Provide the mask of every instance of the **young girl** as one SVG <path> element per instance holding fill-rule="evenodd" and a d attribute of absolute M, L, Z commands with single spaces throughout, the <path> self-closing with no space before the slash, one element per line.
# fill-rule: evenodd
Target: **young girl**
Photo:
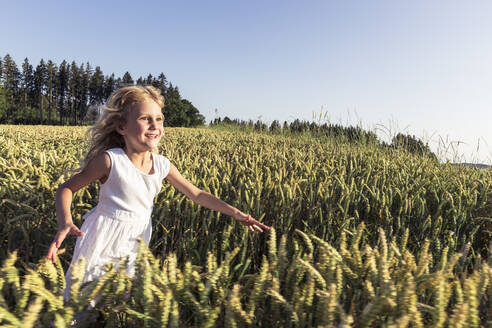
<path fill-rule="evenodd" d="M 55 262 L 58 249 L 67 235 L 72 234 L 78 236 L 71 263 L 66 273 L 67 286 L 65 292 L 65 299 L 69 298 L 70 282 L 72 265 L 84 256 L 87 266 L 82 283 L 93 280 L 104 273 L 105 264 L 112 263 L 117 266 L 121 258 L 129 256 L 128 274 L 133 277 L 139 237 L 148 245 L 150 240 L 152 227 L 151 216 L 154 198 L 161 189 L 163 178 L 167 179 L 171 184 L 193 201 L 198 204 L 231 216 L 252 231 L 256 230 L 261 232 L 268 227 L 210 194 L 197 188 L 182 176 L 173 164 L 165 157 L 151 151 L 156 149 L 163 134 L 163 116 L 161 110 L 164 105 L 164 99 L 159 90 L 150 86 L 130 86 L 118 90 L 111 95 L 100 119 L 89 131 L 91 138 L 90 148 L 82 164 L 80 171 L 58 188 L 56 198 L 56 211 L 59 228 L 46 256 Z M 80 229 L 72 222 L 70 208 L 73 193 L 97 180 L 100 182 L 99 202 L 96 207 L 83 216 L 84 222 Z"/>

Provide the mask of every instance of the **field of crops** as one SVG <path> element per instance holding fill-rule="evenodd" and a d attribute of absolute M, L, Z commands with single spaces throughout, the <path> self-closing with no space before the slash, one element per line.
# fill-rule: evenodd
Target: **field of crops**
<path fill-rule="evenodd" d="M 78 158 L 84 151 L 84 127 L 56 127 L 0 126 L 0 231 L 2 243 L 0 250 L 0 326 L 47 326 L 52 322 L 61 328 L 76 319 L 78 326 L 98 324 L 110 326 L 179 327 L 480 327 L 492 324 L 492 257 L 489 252 L 492 235 L 492 171 L 438 164 L 430 158 L 419 157 L 400 151 L 350 144 L 335 140 L 202 129 L 167 129 L 159 150 L 193 183 L 274 228 L 268 233 L 253 235 L 231 218 L 195 205 L 166 182 L 156 199 L 153 215 L 153 234 L 149 251 L 142 244 L 136 278 L 130 279 L 124 272 L 108 267 L 108 274 L 99 280 L 80 287 L 80 270 L 74 270 L 72 299 L 64 305 L 62 296 L 65 283 L 63 274 L 70 261 L 76 238 L 70 236 L 64 243 L 65 252 L 55 266 L 42 260 L 57 230 L 54 203 L 56 188 L 72 174 L 65 170 L 78 167 Z M 80 227 L 82 215 L 97 204 L 98 185 L 94 184 L 75 193 L 72 212 L 74 222 Z"/>

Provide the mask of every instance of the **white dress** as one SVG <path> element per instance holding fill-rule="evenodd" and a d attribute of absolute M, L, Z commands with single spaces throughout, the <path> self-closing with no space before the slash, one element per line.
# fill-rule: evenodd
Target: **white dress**
<path fill-rule="evenodd" d="M 161 189 L 163 180 L 168 174 L 170 167 L 170 161 L 164 156 L 152 153 L 154 174 L 146 174 L 137 169 L 130 160 L 122 148 L 113 148 L 105 151 L 109 154 L 111 161 L 111 168 L 107 179 L 104 184 L 100 185 L 99 201 L 96 207 L 83 216 L 84 222 L 80 229 L 85 235 L 77 238 L 71 263 L 65 275 L 66 285 L 64 299 L 68 299 L 69 295 L 72 267 L 80 258 L 85 257 L 87 267 L 82 283 L 93 280 L 105 273 L 104 267 L 108 263 L 112 263 L 117 267 L 121 258 L 129 256 L 129 264 L 127 272 L 130 276 L 134 276 L 135 264 L 138 248 L 138 237 L 142 238 L 148 246 L 152 232 L 151 215 L 155 196 Z"/>

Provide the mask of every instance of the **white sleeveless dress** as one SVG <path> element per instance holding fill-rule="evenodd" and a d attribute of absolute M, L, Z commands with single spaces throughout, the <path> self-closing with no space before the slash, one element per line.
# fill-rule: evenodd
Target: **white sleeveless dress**
<path fill-rule="evenodd" d="M 170 166 L 169 160 L 164 156 L 152 153 L 154 174 L 146 174 L 137 169 L 130 160 L 122 148 L 113 148 L 105 151 L 109 154 L 111 161 L 111 168 L 107 179 L 104 184 L 100 184 L 99 200 L 97 206 L 83 216 L 84 222 L 80 229 L 85 235 L 77 238 L 71 263 L 65 275 L 66 285 L 64 300 L 69 298 L 70 283 L 72 267 L 80 258 L 84 257 L 87 265 L 86 270 L 82 283 L 94 280 L 105 273 L 104 267 L 108 263 L 112 263 L 117 267 L 121 259 L 129 255 L 129 264 L 127 272 L 130 276 L 134 276 L 135 264 L 138 248 L 138 238 L 140 237 L 148 246 L 152 231 L 151 216 L 154 199 L 161 189 L 163 180 L 169 172 Z"/>

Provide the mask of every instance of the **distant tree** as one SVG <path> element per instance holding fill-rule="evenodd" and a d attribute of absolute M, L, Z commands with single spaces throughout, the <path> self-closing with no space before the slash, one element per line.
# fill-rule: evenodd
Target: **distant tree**
<path fill-rule="evenodd" d="M 271 132 L 276 133 L 280 131 L 281 129 L 280 125 L 278 120 L 274 120 L 271 124 L 269 129 L 270 131 Z"/>
<path fill-rule="evenodd" d="M 153 81 L 152 85 L 155 87 L 160 89 L 162 94 L 165 95 L 167 91 L 167 88 L 168 84 L 166 76 L 161 72 L 158 77 L 158 78 Z"/>
<path fill-rule="evenodd" d="M 153 74 L 148 74 L 147 78 L 144 80 L 144 84 L 147 85 L 152 85 L 154 79 L 152 75 Z"/>
<path fill-rule="evenodd" d="M 91 77 L 89 84 L 89 103 L 92 105 L 99 104 L 103 103 L 104 99 L 104 76 L 99 66 L 97 66 L 92 76 Z"/>
<path fill-rule="evenodd" d="M 79 108 L 79 104 L 80 98 L 79 96 L 81 92 L 82 82 L 82 74 L 78 66 L 75 61 L 72 61 L 69 70 L 68 93 L 67 101 L 69 109 L 69 113 L 68 115 L 72 124 L 77 124 L 77 112 Z"/>
<path fill-rule="evenodd" d="M 136 84 L 137 85 L 144 85 L 145 83 L 144 84 L 144 80 L 141 76 L 137 79 Z"/>
<path fill-rule="evenodd" d="M 16 104 L 18 96 L 19 88 L 19 78 L 20 74 L 16 64 L 9 54 L 6 54 L 3 60 L 3 81 L 4 91 L 6 103 L 6 114 L 5 119 L 7 123 L 15 123 L 14 120 L 15 112 L 17 107 Z"/>
<path fill-rule="evenodd" d="M 35 107 L 37 107 L 39 112 L 39 123 L 43 124 L 44 101 L 45 97 L 44 96 L 46 86 L 46 82 L 48 75 L 47 66 L 42 58 L 40 62 L 37 66 L 34 73 L 34 91 L 33 89 Z"/>
<path fill-rule="evenodd" d="M 57 103 L 53 100 L 56 99 L 55 92 L 56 94 L 56 77 L 58 69 L 56 65 L 50 60 L 48 60 L 47 65 L 47 70 L 46 89 L 48 93 L 48 120 L 49 124 L 52 124 L 52 120 L 53 104 Z"/>
<path fill-rule="evenodd" d="M 67 97 L 69 77 L 69 67 L 67 61 L 63 60 L 59 67 L 56 77 L 57 105 L 58 103 L 59 122 L 61 125 L 64 123 L 64 119 L 67 115 Z"/>
<path fill-rule="evenodd" d="M 191 127 L 205 124 L 205 119 L 199 112 L 192 104 L 192 103 L 185 99 L 167 98 L 164 108 L 163 113 L 165 117 L 165 122 L 166 126 L 178 126 Z"/>
<path fill-rule="evenodd" d="M 302 132 L 302 127 L 301 123 L 299 119 L 295 119 L 290 125 L 290 131 L 294 132 L 298 132 L 298 133 Z"/>
<path fill-rule="evenodd" d="M 4 83 L 0 81 L 0 123 L 3 123 L 6 117 L 7 113 L 6 114 L 7 108 L 7 103 L 5 95 L 5 88 L 4 90 L 2 83 Z"/>
<path fill-rule="evenodd" d="M 80 124 L 86 116 L 90 105 L 96 106 L 106 100 L 117 88 L 135 84 L 129 72 L 125 73 L 123 77 L 116 77 L 112 74 L 105 77 L 99 65 L 94 70 L 89 63 L 79 65 L 73 60 L 70 65 L 65 59 L 58 65 L 49 60 L 45 63 L 43 58 L 34 70 L 27 57 L 25 59 L 20 73 L 12 58 L 7 54 L 4 58 L 0 58 L 0 79 L 1 95 L 0 122 L 15 123 L 44 123 L 53 124 L 55 120 L 60 124 Z M 168 82 L 166 76 L 162 72 L 156 77 L 150 73 L 144 78 L 139 78 L 137 82 L 146 85 L 151 85 L 159 89 L 165 98 L 168 122 L 173 126 L 193 126 L 205 124 L 204 118 L 191 102 L 181 97 L 178 87 Z M 237 119 L 234 124 L 244 124 Z"/>
<path fill-rule="evenodd" d="M 22 66 L 21 82 L 22 84 L 22 97 L 23 115 L 17 119 L 19 122 L 28 123 L 27 112 L 27 107 L 31 105 L 32 103 L 34 85 L 33 68 L 29 61 L 27 57 L 26 57 Z"/>
<path fill-rule="evenodd" d="M 260 120 L 257 120 L 257 121 L 254 126 L 254 129 L 258 131 L 267 131 L 268 129 L 267 125 Z"/>
<path fill-rule="evenodd" d="M 111 75 L 106 77 L 104 85 L 104 99 L 108 99 L 112 93 L 116 90 L 117 87 L 115 77 L 113 72 Z"/>
<path fill-rule="evenodd" d="M 122 82 L 125 85 L 133 85 L 134 83 L 134 81 L 131 76 L 129 72 L 128 71 L 123 75 Z"/>
<path fill-rule="evenodd" d="M 401 133 L 398 133 L 397 136 L 392 139 L 391 147 L 397 149 L 403 149 L 413 154 L 421 156 L 429 156 L 438 162 L 437 156 L 429 149 L 428 144 L 425 144 L 419 139 L 414 136 L 409 135 L 405 135 Z"/>
<path fill-rule="evenodd" d="M 80 123 L 84 118 L 88 109 L 89 95 L 89 86 L 91 73 L 90 70 L 90 64 L 86 62 L 85 67 L 83 63 L 79 68 L 80 80 L 80 84 L 78 88 L 77 114 L 77 118 Z"/>
<path fill-rule="evenodd" d="M 85 66 L 85 74 L 86 76 L 88 81 L 90 81 L 91 78 L 94 71 L 91 64 L 88 61 Z"/>
<path fill-rule="evenodd" d="M 319 132 L 319 127 L 315 122 L 311 122 L 310 126 L 309 124 L 309 129 L 310 131 L 315 133 Z"/>
<path fill-rule="evenodd" d="M 198 109 L 189 101 L 186 99 L 182 99 L 181 102 L 182 109 L 185 113 L 186 115 L 189 119 L 188 124 L 184 126 L 190 127 L 194 127 L 202 125 L 206 124 L 205 123 L 205 117 L 199 113 Z"/>
<path fill-rule="evenodd" d="M 172 83 L 169 83 L 169 86 L 167 90 L 166 91 L 165 98 L 168 99 L 181 99 L 181 98 L 178 87 L 174 87 Z"/>

